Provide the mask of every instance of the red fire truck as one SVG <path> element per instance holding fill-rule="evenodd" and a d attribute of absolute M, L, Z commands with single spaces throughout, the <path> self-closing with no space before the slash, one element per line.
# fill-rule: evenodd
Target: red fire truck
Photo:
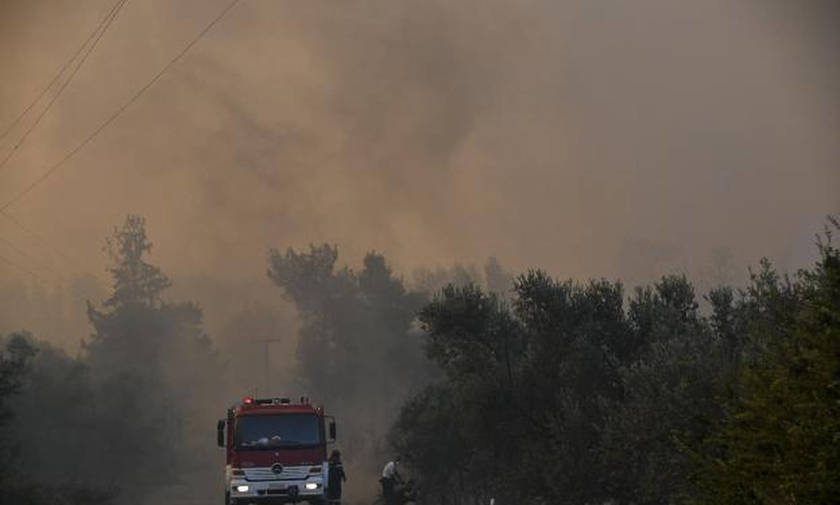
<path fill-rule="evenodd" d="M 321 505 L 326 502 L 326 486 L 328 482 L 327 444 L 336 440 L 336 426 L 333 417 L 324 415 L 323 407 L 311 404 L 305 396 L 294 402 L 288 398 L 258 399 L 247 397 L 227 410 L 227 418 L 218 421 L 217 431 L 218 445 L 226 449 L 225 486 L 225 505 L 267 504 L 305 502 Z"/>

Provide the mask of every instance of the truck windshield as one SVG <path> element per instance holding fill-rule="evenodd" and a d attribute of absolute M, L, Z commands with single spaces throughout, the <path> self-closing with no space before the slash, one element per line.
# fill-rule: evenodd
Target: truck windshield
<path fill-rule="evenodd" d="M 235 425 L 235 439 L 237 448 L 253 450 L 297 447 L 318 445 L 320 441 L 320 435 L 319 424 L 317 416 L 309 414 L 281 414 L 279 415 L 259 415 L 243 416 L 238 418 Z"/>

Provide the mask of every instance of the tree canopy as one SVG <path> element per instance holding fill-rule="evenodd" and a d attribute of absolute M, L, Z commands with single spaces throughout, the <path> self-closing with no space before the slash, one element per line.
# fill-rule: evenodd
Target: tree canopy
<path fill-rule="evenodd" d="M 420 312 L 427 357 L 442 368 L 446 376 L 409 399 L 391 432 L 392 443 L 407 458 L 432 503 L 451 504 L 482 502 L 493 496 L 501 503 L 751 504 L 832 504 L 840 493 L 840 411 L 840 255 L 831 240 L 839 222 L 832 218 L 818 247 L 820 258 L 813 268 L 798 272 L 793 278 L 781 275 L 764 259 L 744 290 L 719 285 L 704 296 L 710 310 L 704 315 L 692 283 L 683 275 L 668 275 L 651 285 L 637 288 L 626 299 L 620 282 L 556 280 L 536 269 L 519 276 L 507 301 L 472 284 L 444 287 Z"/>

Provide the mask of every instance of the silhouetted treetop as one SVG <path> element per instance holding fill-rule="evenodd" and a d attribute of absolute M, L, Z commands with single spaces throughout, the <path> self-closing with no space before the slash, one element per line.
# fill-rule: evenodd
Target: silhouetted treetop
<path fill-rule="evenodd" d="M 151 252 L 152 244 L 147 238 L 144 217 L 129 214 L 121 226 L 115 228 L 113 236 L 107 239 L 106 249 L 113 263 L 108 269 L 112 277 L 113 285 L 112 295 L 105 301 L 105 306 L 112 307 L 133 304 L 144 304 L 151 305 L 160 304 L 160 294 L 171 285 L 170 280 L 161 272 L 160 268 L 145 261 L 145 256 Z"/>

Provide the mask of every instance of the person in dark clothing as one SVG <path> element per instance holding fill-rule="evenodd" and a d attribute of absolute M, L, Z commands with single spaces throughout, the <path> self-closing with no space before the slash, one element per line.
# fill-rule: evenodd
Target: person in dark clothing
<path fill-rule="evenodd" d="M 329 465 L 328 483 L 327 492 L 327 497 L 329 504 L 334 505 L 340 504 L 342 491 L 342 483 L 346 481 L 346 477 L 341 460 L 340 450 L 333 450 L 328 461 Z"/>

